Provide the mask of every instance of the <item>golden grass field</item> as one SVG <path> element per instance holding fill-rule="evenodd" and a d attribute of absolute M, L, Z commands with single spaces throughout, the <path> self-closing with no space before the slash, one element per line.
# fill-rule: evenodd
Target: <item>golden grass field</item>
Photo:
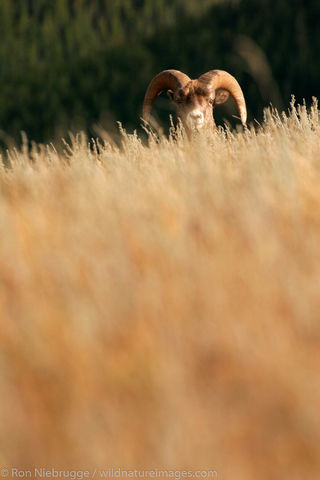
<path fill-rule="evenodd" d="M 264 124 L 241 133 L 224 130 L 186 140 L 180 132 L 177 139 L 150 136 L 148 146 L 135 135 L 123 134 L 121 148 L 105 141 L 89 145 L 84 135 L 79 135 L 59 154 L 53 146 L 23 146 L 4 155 L 0 176 L 0 319 L 1 352 L 0 357 L 0 467 L 111 468 L 188 468 L 215 469 L 222 479 L 253 480 L 320 479 L 320 123 L 317 102 L 309 109 L 294 106 L 286 116 L 266 111 Z"/>

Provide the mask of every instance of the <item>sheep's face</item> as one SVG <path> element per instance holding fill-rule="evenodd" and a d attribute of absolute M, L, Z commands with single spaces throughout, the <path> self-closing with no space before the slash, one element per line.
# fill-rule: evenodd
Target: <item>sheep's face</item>
<path fill-rule="evenodd" d="M 216 128 L 212 111 L 217 105 L 225 102 L 231 94 L 236 103 L 241 119 L 242 124 L 245 125 L 247 116 L 245 100 L 240 86 L 235 78 L 227 72 L 220 70 L 211 70 L 201 76 L 197 79 L 192 80 L 186 75 L 179 70 L 169 69 L 161 72 L 152 79 L 145 94 L 143 105 L 143 120 L 147 123 L 150 119 L 150 115 L 153 104 L 158 95 L 167 90 L 170 97 L 176 108 L 177 117 L 182 123 L 189 135 L 190 131 L 196 130 L 200 130 L 206 127 L 211 129 Z"/>
<path fill-rule="evenodd" d="M 197 81 L 191 81 L 183 87 L 178 89 L 174 92 L 168 91 L 169 96 L 176 107 L 177 116 L 188 130 L 200 130 L 206 125 L 211 125 L 213 121 L 212 111 L 214 100 L 214 96 L 210 90 L 199 85 Z"/>

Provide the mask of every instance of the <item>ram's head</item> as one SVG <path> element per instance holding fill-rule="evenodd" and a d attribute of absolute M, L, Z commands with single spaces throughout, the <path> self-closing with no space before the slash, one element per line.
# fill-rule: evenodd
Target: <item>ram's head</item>
<path fill-rule="evenodd" d="M 192 80 L 185 74 L 177 70 L 166 70 L 161 72 L 152 79 L 149 85 L 145 95 L 143 107 L 143 118 L 147 123 L 149 120 L 152 106 L 156 98 L 162 91 L 167 90 L 169 97 L 176 107 L 177 118 L 180 119 L 184 127 L 188 132 L 206 127 L 216 128 L 212 113 L 214 107 L 225 102 L 230 94 L 234 99 L 238 108 L 242 124 L 245 125 L 247 116 L 246 106 L 244 96 L 240 86 L 235 78 L 227 72 L 220 70 L 212 70 L 200 76 L 198 79 Z"/>

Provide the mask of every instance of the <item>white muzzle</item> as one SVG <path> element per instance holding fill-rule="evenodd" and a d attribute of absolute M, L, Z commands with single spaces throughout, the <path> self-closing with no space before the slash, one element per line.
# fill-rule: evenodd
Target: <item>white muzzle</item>
<path fill-rule="evenodd" d="M 202 128 L 204 124 L 204 117 L 203 113 L 199 110 L 193 110 L 188 114 L 187 121 L 188 127 L 191 129 L 197 129 L 195 130 Z"/>

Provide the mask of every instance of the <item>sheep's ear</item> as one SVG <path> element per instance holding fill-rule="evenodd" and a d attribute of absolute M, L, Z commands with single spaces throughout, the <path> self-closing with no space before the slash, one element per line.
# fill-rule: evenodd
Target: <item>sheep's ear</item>
<path fill-rule="evenodd" d="M 216 92 L 214 102 L 217 106 L 217 104 L 221 104 L 225 102 L 226 102 L 230 95 L 228 91 L 224 89 L 217 89 Z"/>
<path fill-rule="evenodd" d="M 167 94 L 170 100 L 173 101 L 173 96 L 174 92 L 173 91 L 169 89 L 167 92 Z"/>

